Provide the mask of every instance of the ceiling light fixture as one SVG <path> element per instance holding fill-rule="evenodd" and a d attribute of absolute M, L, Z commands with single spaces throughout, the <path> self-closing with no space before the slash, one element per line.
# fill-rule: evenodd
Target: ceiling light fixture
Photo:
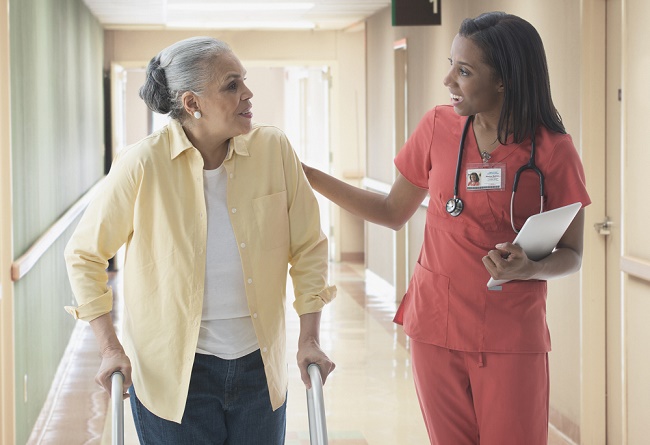
<path fill-rule="evenodd" d="M 165 24 L 168 28 L 185 29 L 251 29 L 255 30 L 282 29 L 316 29 L 316 23 L 305 21 L 289 21 L 285 22 L 273 21 L 245 21 L 241 22 L 237 21 L 228 22 L 200 21 L 169 21 Z"/>
<path fill-rule="evenodd" d="M 213 12 L 262 11 L 266 12 L 271 11 L 304 11 L 312 9 L 316 3 L 302 2 L 257 2 L 253 3 L 243 2 L 230 2 L 228 3 L 177 3 L 167 4 L 167 10 L 177 12 L 185 11 L 202 12 Z"/>

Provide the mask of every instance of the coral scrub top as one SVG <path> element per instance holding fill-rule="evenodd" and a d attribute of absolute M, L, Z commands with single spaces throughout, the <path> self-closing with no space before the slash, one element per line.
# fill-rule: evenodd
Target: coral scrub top
<path fill-rule="evenodd" d="M 453 217 L 445 211 L 445 204 L 453 195 L 460 139 L 467 117 L 459 116 L 451 106 L 439 106 L 427 113 L 395 159 L 397 169 L 411 184 L 429 191 L 429 201 L 422 249 L 407 291 L 395 317 L 395 322 L 403 324 L 405 332 L 414 340 L 456 350 L 475 352 L 549 352 L 550 339 L 546 318 L 546 280 L 512 281 L 502 285 L 501 290 L 489 290 L 486 285 L 490 276 L 481 259 L 500 242 L 513 242 L 516 235 L 511 227 L 510 204 L 514 175 L 518 169 L 529 161 L 531 148 L 529 138 L 519 144 L 508 141 L 494 150 L 488 163 L 505 167 L 504 190 L 468 190 L 462 177 L 472 166 L 483 164 L 471 123 L 465 142 L 458 193 L 465 206 L 461 215 Z M 586 189 L 583 166 L 570 136 L 552 132 L 541 126 L 536 133 L 536 164 L 545 176 L 544 210 L 550 210 L 580 201 L 584 207 L 591 202 Z M 540 200 L 539 177 L 529 170 L 521 174 L 514 202 L 515 225 L 520 228 L 528 217 L 539 212 Z"/>

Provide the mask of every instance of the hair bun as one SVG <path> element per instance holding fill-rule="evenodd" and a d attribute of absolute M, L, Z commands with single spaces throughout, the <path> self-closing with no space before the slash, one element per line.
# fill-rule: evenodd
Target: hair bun
<path fill-rule="evenodd" d="M 146 104 L 152 111 L 163 114 L 168 114 L 171 110 L 171 100 L 164 68 L 160 65 L 160 56 L 155 56 L 149 63 L 146 72 L 146 79 L 144 84 L 140 89 L 139 94 Z"/>

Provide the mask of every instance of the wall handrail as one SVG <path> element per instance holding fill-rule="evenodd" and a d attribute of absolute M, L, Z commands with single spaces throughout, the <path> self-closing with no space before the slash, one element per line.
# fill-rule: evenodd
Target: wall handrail
<path fill-rule="evenodd" d="M 621 258 L 621 270 L 626 273 L 630 275 L 644 280 L 650 282 L 650 261 L 639 258 L 634 256 L 622 255 Z"/>
<path fill-rule="evenodd" d="M 39 260 L 49 248 L 55 242 L 86 208 L 92 199 L 97 190 L 103 182 L 104 178 L 102 178 L 94 185 L 51 226 L 28 248 L 26 252 L 14 261 L 11 266 L 11 279 L 15 282 L 23 278 Z"/>

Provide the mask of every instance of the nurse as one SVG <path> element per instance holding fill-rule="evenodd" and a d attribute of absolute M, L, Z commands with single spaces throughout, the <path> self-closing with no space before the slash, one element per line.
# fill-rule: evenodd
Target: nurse
<path fill-rule="evenodd" d="M 352 187 L 315 169 L 303 166 L 313 188 L 345 209 L 369 221 L 398 230 L 409 220 L 428 193 L 429 199 L 423 245 L 409 286 L 395 318 L 410 338 L 415 385 L 431 444 L 449 445 L 547 445 L 549 389 L 548 357 L 550 338 L 546 320 L 546 281 L 579 271 L 583 250 L 584 207 L 590 203 L 580 158 L 552 102 L 546 57 L 540 36 L 532 25 L 516 16 L 494 11 L 463 21 L 451 47 L 449 72 L 442 81 L 450 93 L 451 105 L 436 106 L 425 115 L 394 161 L 400 173 L 387 196 Z M 540 177 L 531 169 L 521 172 L 511 218 L 510 203 L 515 172 L 530 161 L 532 146 L 535 142 L 535 163 L 546 179 L 542 200 L 544 211 L 580 201 L 583 206 L 552 254 L 539 261 L 532 261 L 512 240 L 526 218 L 540 211 Z M 462 178 L 473 172 L 480 172 L 491 188 L 471 187 Z M 448 211 L 450 198 L 461 199 L 463 206 L 461 213 Z M 513 280 L 495 289 L 485 287 L 489 278 Z"/>

